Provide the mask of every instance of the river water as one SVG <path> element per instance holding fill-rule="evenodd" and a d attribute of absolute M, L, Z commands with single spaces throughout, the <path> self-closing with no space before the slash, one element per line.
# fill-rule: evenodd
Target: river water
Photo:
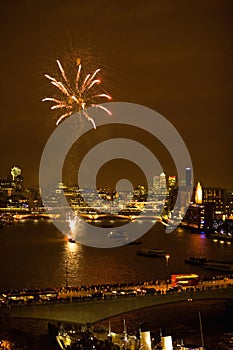
<path fill-rule="evenodd" d="M 170 234 L 166 234 L 162 225 L 158 223 L 146 234 L 141 239 L 142 245 L 127 245 L 115 248 L 93 248 L 70 242 L 58 231 L 50 220 L 27 220 L 18 222 L 11 226 L 5 227 L 0 230 L 0 245 L 1 249 L 0 260 L 0 289 L 43 288 L 65 286 L 66 280 L 69 286 L 111 283 L 132 282 L 160 279 L 164 280 L 172 273 L 186 273 L 191 272 L 198 273 L 201 277 L 215 275 L 217 273 L 204 270 L 199 267 L 185 264 L 184 259 L 194 256 L 200 256 L 218 260 L 232 261 L 233 245 L 216 243 L 206 238 L 204 234 L 193 234 L 186 230 L 179 229 Z M 144 247 L 163 248 L 170 256 L 167 266 L 165 258 L 149 258 L 136 255 L 136 251 Z"/>

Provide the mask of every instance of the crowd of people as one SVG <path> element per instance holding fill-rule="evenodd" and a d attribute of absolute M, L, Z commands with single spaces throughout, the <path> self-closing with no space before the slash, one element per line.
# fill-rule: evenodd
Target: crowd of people
<path fill-rule="evenodd" d="M 200 281 L 197 285 L 175 285 L 171 285 L 168 281 L 154 280 L 143 282 L 121 283 L 97 285 L 83 285 L 75 287 L 67 286 L 56 289 L 52 288 L 38 289 L 33 289 L 13 290 L 1 292 L 0 297 L 1 304 L 8 305 L 11 307 L 38 304 L 40 304 L 74 302 L 84 302 L 92 300 L 104 300 L 117 298 L 132 297 L 151 295 L 164 295 L 174 293 L 186 293 L 225 288 L 233 288 L 233 281 L 232 276 L 217 276 Z"/>

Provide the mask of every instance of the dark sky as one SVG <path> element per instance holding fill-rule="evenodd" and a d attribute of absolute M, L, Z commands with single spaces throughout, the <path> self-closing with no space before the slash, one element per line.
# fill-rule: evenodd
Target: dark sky
<path fill-rule="evenodd" d="M 1 103 L 0 156 L 0 176 L 7 176 L 12 165 L 17 165 L 22 168 L 25 181 L 28 186 L 37 184 L 39 162 L 45 144 L 55 127 L 56 116 L 41 99 L 45 96 L 51 95 L 48 81 L 44 78 L 43 73 L 52 73 L 56 68 L 56 59 L 63 61 L 72 55 L 76 49 L 87 50 L 90 60 L 104 69 L 108 90 L 116 101 L 134 102 L 152 108 L 168 119 L 177 129 L 183 138 L 189 150 L 193 162 L 195 179 L 209 186 L 219 186 L 232 189 L 232 140 L 233 130 L 232 109 L 233 71 L 232 67 L 233 49 L 233 31 L 232 26 L 233 4 L 231 0 L 191 0 L 117 1 L 91 0 L 87 1 L 41 0 L 27 1 L 9 0 L 0 3 L 1 73 L 0 97 Z M 167 163 L 165 167 L 168 173 L 174 171 Z"/>

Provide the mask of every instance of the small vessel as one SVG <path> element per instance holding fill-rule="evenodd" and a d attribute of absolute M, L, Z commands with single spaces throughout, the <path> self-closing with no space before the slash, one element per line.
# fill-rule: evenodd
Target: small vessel
<path fill-rule="evenodd" d="M 233 272 L 233 262 L 221 261 L 214 260 L 210 260 L 206 258 L 202 257 L 190 257 L 189 259 L 185 260 L 185 264 L 186 263 L 194 265 L 197 265 L 203 268 L 204 269 L 210 270 L 214 270 L 226 272 Z"/>
<path fill-rule="evenodd" d="M 153 257 L 164 257 L 166 253 L 165 252 L 163 249 L 157 248 L 142 248 L 142 249 L 137 251 L 136 254 L 140 256 Z"/>
<path fill-rule="evenodd" d="M 68 236 L 68 242 L 72 243 L 76 243 L 75 239 L 70 236 Z"/>
<path fill-rule="evenodd" d="M 128 243 L 126 244 L 128 245 L 141 245 L 142 243 L 142 241 L 134 240 L 136 241 L 132 241 Z"/>
<path fill-rule="evenodd" d="M 233 271 L 233 264 L 225 262 L 211 261 L 205 263 L 201 266 L 205 269 L 210 270 L 215 270 L 219 271 L 232 273 Z"/>
<path fill-rule="evenodd" d="M 208 262 L 208 259 L 203 257 L 190 257 L 190 258 L 185 260 L 185 263 L 189 264 L 194 265 L 202 266 L 203 264 Z"/>
<path fill-rule="evenodd" d="M 127 232 L 115 230 L 113 230 L 109 232 L 108 237 L 109 238 L 119 240 L 128 241 L 129 237 L 128 239 L 128 235 Z"/>
<path fill-rule="evenodd" d="M 213 233 L 209 233 L 205 236 L 210 239 L 211 239 L 218 241 L 229 242 L 233 242 L 233 235 L 229 233 L 225 233 L 217 232 L 217 231 Z"/>

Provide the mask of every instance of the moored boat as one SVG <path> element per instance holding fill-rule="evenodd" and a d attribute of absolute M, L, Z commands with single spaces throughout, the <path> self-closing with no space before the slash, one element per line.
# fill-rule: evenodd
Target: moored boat
<path fill-rule="evenodd" d="M 219 271 L 232 273 L 233 271 L 233 264 L 225 262 L 210 261 L 205 263 L 201 266 L 205 269 L 211 270 L 215 270 Z"/>
<path fill-rule="evenodd" d="M 128 245 L 141 245 L 142 243 L 142 241 L 140 241 L 134 240 L 136 241 L 132 241 L 128 243 L 126 244 Z"/>
<path fill-rule="evenodd" d="M 185 264 L 186 263 L 199 266 L 205 269 L 212 270 L 214 270 L 226 272 L 233 272 L 233 262 L 224 261 L 210 260 L 206 258 L 202 257 L 190 257 L 190 258 L 185 260 Z"/>
<path fill-rule="evenodd" d="M 129 237 L 128 239 L 128 235 L 127 232 L 115 230 L 113 230 L 108 234 L 108 238 L 115 239 L 119 240 L 128 241 Z"/>
<path fill-rule="evenodd" d="M 213 233 L 209 233 L 205 236 L 207 236 L 207 238 L 212 239 L 218 241 L 229 242 L 233 242 L 233 236 L 229 233 L 224 233 L 217 232 Z"/>
<path fill-rule="evenodd" d="M 187 350 L 205 350 L 203 337 L 201 319 L 200 320 L 201 340 L 203 346 L 193 345 L 184 345 L 183 340 L 179 341 L 173 341 L 170 329 L 160 329 L 160 339 L 154 340 L 151 335 L 151 333 L 146 324 L 141 324 L 137 334 L 128 334 L 126 322 L 124 318 L 124 325 L 123 332 L 118 333 L 111 331 L 111 322 L 109 322 L 108 330 L 100 326 L 95 328 L 88 325 L 60 325 L 60 327 L 54 326 L 49 328 L 54 329 L 53 334 L 57 332 L 56 339 L 61 350 L 72 349 L 115 349 L 136 350 L 145 349 L 149 350 L 154 349 L 161 349 L 168 350 L 172 349 Z"/>
<path fill-rule="evenodd" d="M 137 251 L 136 254 L 140 256 L 153 257 L 164 257 L 166 253 L 165 252 L 163 249 L 157 248 L 142 248 L 142 249 Z"/>
<path fill-rule="evenodd" d="M 208 259 L 203 257 L 190 257 L 190 258 L 185 260 L 185 263 L 189 264 L 194 265 L 202 266 L 204 263 L 208 262 Z"/>

